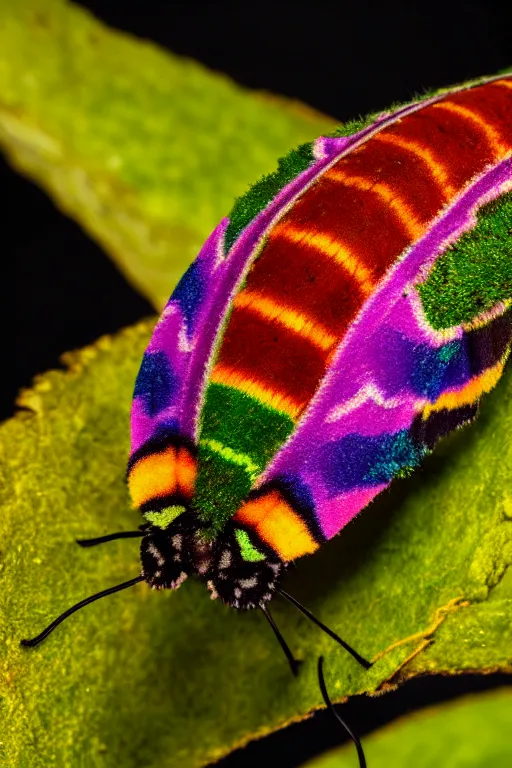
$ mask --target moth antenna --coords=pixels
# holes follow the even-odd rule
[[[308,618],[346,650],[366,671],[372,667],[372,663],[363,657],[342,639],[333,631],[325,625],[318,619],[305,607],[289,594],[279,587],[276,587],[276,591],[291,603]]]
[[[294,657],[292,652],[278,628],[273,619],[267,607],[264,603],[260,603],[259,607],[265,616],[288,660],[292,674],[297,677],[299,667],[301,662]]]
[[[141,530],[135,531],[126,531],[118,532],[95,538],[89,539],[77,539],[76,543],[85,548],[88,547],[92,547],[100,544],[118,539],[143,537],[145,532]]]
[[[127,581],[104,590],[89,597],[81,601],[65,611],[52,622],[38,635],[31,639],[21,639],[20,644],[25,647],[34,647],[44,640],[58,625],[71,615],[85,606],[99,599],[128,588],[144,580],[144,576],[140,575]]]
[[[335,708],[330,699],[327,691],[323,674],[323,656],[320,656],[318,660],[318,676],[320,689],[325,703],[326,705],[333,715],[343,727],[352,740],[356,748],[359,761],[359,768],[367,768],[367,765],[364,753],[360,740],[347,723],[342,718]]]

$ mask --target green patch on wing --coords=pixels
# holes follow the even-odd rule
[[[512,725],[512,689],[502,688],[490,692],[467,696],[454,701],[415,712],[371,734],[362,740],[368,765],[372,768],[439,768],[445,766],[451,768],[508,768],[512,763],[512,747],[510,736]],[[353,768],[356,763],[354,747],[348,744],[342,748],[334,750],[307,763],[303,768]]]
[[[497,303],[512,299],[512,194],[509,193],[483,206],[477,214],[477,224],[471,231],[464,233],[456,243],[448,248],[438,259],[425,282],[419,285],[418,289],[427,319],[434,328],[439,330],[470,322],[477,316],[492,309]]]
[[[64,623],[37,649],[21,649],[19,639],[36,634],[64,609],[88,595],[137,575],[140,568],[137,542],[119,541],[90,550],[78,549],[74,539],[136,528],[141,518],[131,509],[125,482],[130,400],[135,375],[150,332],[150,324],[143,324],[67,357],[71,371],[46,373],[20,399],[25,409],[0,427],[0,532],[2,547],[1,636],[2,764],[7,768],[88,765],[122,768],[205,765],[249,740],[302,717],[322,703],[316,676],[316,658],[323,653],[327,683],[333,700],[397,683],[415,673],[510,669],[512,597],[512,494],[510,486],[512,467],[512,369],[483,404],[481,416],[475,425],[447,438],[412,478],[397,482],[337,537],[288,573],[283,586],[362,653],[377,661],[368,673],[288,604],[273,605],[273,616],[303,664],[298,679],[293,679],[277,643],[257,612],[237,612],[211,600],[203,584],[191,578],[175,593],[151,591],[144,583],[91,605]]]
[[[229,250],[241,232],[254,217],[266,207],[269,202],[294,178],[313,163],[314,159],[312,148],[312,143],[306,143],[291,151],[283,158],[278,160],[278,169],[272,173],[264,176],[257,182],[243,195],[238,197],[229,215],[230,222],[226,231],[225,242],[225,251]]]
[[[209,536],[215,538],[220,534],[227,521],[235,514],[241,502],[249,493],[254,480],[258,473],[251,470],[250,458],[236,453],[229,448],[213,441],[202,440],[199,445],[198,458],[199,473],[197,477],[193,502],[194,511],[202,520],[210,525]]]
[[[220,384],[210,383],[207,389],[201,421],[202,422],[200,440],[214,440],[228,447],[237,453],[250,456],[252,462],[262,469],[278,448],[294,429],[294,423],[286,414],[264,405],[254,398],[237,389]]]

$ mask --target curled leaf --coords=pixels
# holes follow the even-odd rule
[[[364,741],[367,763],[372,768],[411,768],[437,768],[442,765],[454,768],[509,768],[512,756],[512,747],[510,743],[510,729],[512,725],[512,690],[504,688],[489,693],[462,697],[456,701],[428,708],[402,718],[367,737]],[[307,768],[351,768],[354,764],[353,748],[348,745],[307,763]]]
[[[264,173],[274,170],[276,159],[295,146],[333,128],[334,121],[295,101],[250,91],[193,61],[168,53],[155,45],[107,28],[83,9],[63,0],[3,0],[0,9],[0,143],[13,164],[43,187],[66,213],[76,219],[109,253],[127,277],[158,308],[162,307],[175,283],[198,252],[207,235],[232,206],[233,198]]]

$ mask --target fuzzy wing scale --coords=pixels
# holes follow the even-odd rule
[[[501,302],[472,326],[459,326],[436,333],[424,315],[416,287],[446,247],[476,225],[475,214],[481,205],[510,190],[512,171],[511,160],[507,160],[484,175],[437,223],[388,277],[385,283],[366,305],[341,346],[309,410],[295,432],[257,482],[260,488],[282,486],[295,507],[301,511],[300,499],[309,498],[301,513],[307,523],[314,517],[324,540],[334,536],[396,477],[408,473],[433,447],[439,437],[474,418],[479,398],[496,384],[502,373],[510,348],[512,332],[512,318],[507,302]]]

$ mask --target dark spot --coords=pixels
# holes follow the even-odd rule
[[[48,29],[50,26],[49,19],[46,14],[37,11],[34,15],[34,20],[35,26],[45,29]]]

